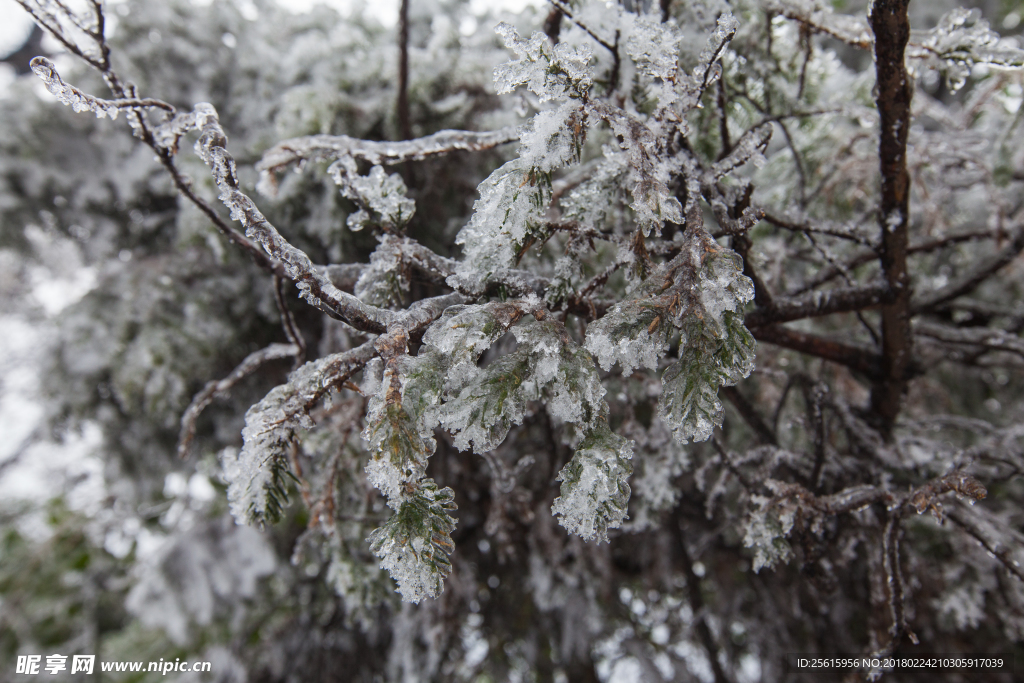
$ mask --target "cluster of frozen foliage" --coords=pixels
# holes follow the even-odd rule
[[[24,653],[98,654],[101,660],[211,660],[211,675],[174,674],[184,681],[782,681],[785,653],[1003,653],[1024,662],[1024,135],[1024,55],[1015,3],[980,2],[987,12],[929,0],[830,3],[825,0],[550,0],[515,16],[463,0],[402,0],[398,27],[381,26],[355,3],[346,15],[322,6],[297,14],[270,0],[77,3],[18,0],[51,37],[0,98],[0,315],[46,332],[41,400],[48,422],[0,463],[0,484],[58,440],[99,432],[90,496],[70,477],[57,499],[0,501],[0,671]],[[976,672],[899,671],[900,681],[965,680]],[[80,293],[60,306],[38,304],[77,283]],[[1008,667],[975,680],[1011,681]]]

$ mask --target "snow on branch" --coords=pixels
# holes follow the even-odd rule
[[[982,19],[980,10],[960,7],[945,14],[934,28],[926,31],[912,31],[908,56],[916,69],[934,69],[944,74],[951,90],[955,92],[963,86],[975,66],[982,65],[1003,69],[1019,69],[1024,67],[1024,51],[1009,44]]]
[[[799,22],[809,28],[839,40],[849,45],[863,49],[870,49],[873,43],[873,36],[866,20],[859,17],[835,13],[829,5],[818,0],[769,0],[764,8]]]

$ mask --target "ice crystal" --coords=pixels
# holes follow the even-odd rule
[[[495,27],[495,31],[502,36],[506,46],[520,58],[495,67],[494,79],[498,94],[512,93],[519,85],[524,85],[544,100],[565,96],[579,98],[586,95],[593,83],[587,66],[592,56],[592,50],[587,43],[576,48],[561,42],[552,47],[546,35],[540,32],[534,32],[529,40],[523,40],[514,27],[502,21]]]

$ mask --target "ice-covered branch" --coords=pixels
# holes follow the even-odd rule
[[[344,158],[358,159],[373,165],[389,165],[409,161],[415,161],[459,151],[484,151],[519,139],[518,128],[511,126],[494,131],[475,132],[471,131],[445,130],[417,139],[401,141],[368,141],[341,135],[315,135],[289,139],[278,143],[265,152],[255,168],[260,174],[259,190],[265,194],[273,194],[276,189],[276,181],[273,174],[283,170],[289,166],[307,161],[332,161]]]
[[[990,256],[980,259],[964,273],[948,284],[934,291],[923,293],[911,301],[911,312],[917,313],[931,310],[942,304],[972,291],[1014,260],[1024,249],[1024,227],[1018,224],[1009,243]]]
[[[98,118],[108,117],[115,121],[120,111],[142,108],[157,108],[174,114],[175,110],[170,104],[156,99],[147,98],[141,99],[127,98],[107,100],[92,96],[71,85],[65,83],[50,60],[38,55],[31,62],[32,71],[43,81],[50,93],[57,97],[64,104],[70,106],[76,112],[89,111],[95,113]]]
[[[220,191],[220,199],[231,211],[232,218],[241,222],[246,228],[246,235],[261,243],[269,254],[284,264],[286,275],[293,280],[303,296],[313,305],[329,315],[345,322],[362,331],[382,333],[394,315],[389,311],[370,306],[336,288],[325,275],[316,268],[306,254],[289,243],[260,212],[250,198],[239,189],[234,160],[226,148],[227,138],[220,125],[216,110],[209,103],[199,103],[191,114],[194,118],[193,126],[201,132],[195,146],[196,152],[211,169],[215,181]]]
[[[873,37],[867,22],[857,17],[835,13],[831,7],[817,0],[771,0],[764,5],[766,9],[801,23],[813,30],[830,36],[849,45],[863,49],[869,49],[873,43]]]
[[[105,17],[102,4],[97,0],[90,0],[92,16],[90,21],[86,21],[59,0],[16,0],[32,17],[38,24],[46,30],[71,53],[80,57],[99,71],[106,73],[109,69],[109,49],[105,40]],[[83,48],[78,41],[83,37],[93,43],[89,48]]]
[[[373,341],[369,341],[354,349],[308,362],[293,372],[286,383],[276,387],[246,413],[246,425],[242,432],[243,446],[240,452],[224,451],[221,456],[225,479],[229,484],[228,494],[232,513],[238,522],[259,523],[278,520],[287,497],[285,486],[289,471],[286,453],[296,430],[314,426],[308,412],[328,392],[342,384],[363,367],[376,353]]]
[[[877,377],[880,372],[881,356],[871,348],[799,331],[780,325],[772,325],[752,328],[752,333],[756,339],[832,361],[863,373],[869,377]]]
[[[295,358],[300,352],[300,347],[294,344],[273,344],[248,355],[226,378],[209,382],[194,398],[182,416],[177,450],[180,458],[187,458],[195,435],[196,422],[203,411],[217,398],[224,396],[241,381],[270,361],[286,358]]]

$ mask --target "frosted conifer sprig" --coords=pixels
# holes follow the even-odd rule
[[[559,522],[566,530],[579,536],[584,540],[608,541],[607,529],[619,527],[626,516],[630,490],[627,480],[633,470],[632,462],[633,452],[632,443],[611,431],[606,420],[602,419],[585,437],[576,450],[572,459],[563,468],[556,479],[561,482],[560,494],[551,507],[553,513],[559,517]]]
[[[547,393],[547,407],[556,418],[589,428],[605,413],[604,392],[591,356],[571,340],[560,323],[528,319],[512,329],[519,345],[516,350],[497,359],[474,375],[458,394],[440,408],[440,421],[455,437],[455,445],[462,450],[471,447],[478,453],[490,451],[500,444],[514,425],[521,424],[530,401],[539,400]]]
[[[396,513],[380,528],[373,531],[369,537],[371,551],[381,559],[381,567],[387,570],[398,584],[398,591],[406,602],[418,603],[423,599],[436,597],[443,591],[443,580],[451,573],[451,563],[448,557],[455,549],[450,534],[457,522],[447,513],[457,509],[452,489],[447,487],[439,489],[432,479],[427,479],[408,487]]]
[[[586,99],[593,82],[587,66],[593,55],[590,45],[584,44],[576,48],[563,42],[552,46],[544,33],[537,31],[527,40],[522,39],[515,27],[505,22],[501,22],[494,29],[502,37],[505,44],[519,59],[507,62],[495,68],[494,78],[498,94],[512,93],[520,85],[524,85],[540,97],[542,101],[559,97]]]
[[[313,424],[308,414],[309,409],[332,388],[344,382],[362,367],[374,354],[373,342],[368,342],[353,350],[308,362],[290,374],[288,382],[273,389],[262,400],[247,411],[242,435],[243,445],[239,452],[225,451],[221,458],[232,514],[238,522],[252,523],[274,522],[279,518],[283,503],[287,500],[286,488],[287,451],[297,430],[311,428]]]

